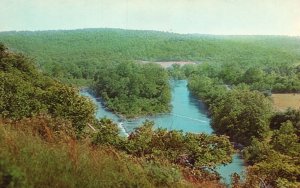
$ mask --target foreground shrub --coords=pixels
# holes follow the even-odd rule
[[[164,164],[157,163],[157,165],[148,162],[143,159],[138,160],[129,155],[107,146],[103,146],[91,147],[89,139],[85,139],[77,140],[70,136],[63,141],[59,139],[63,135],[69,135],[69,133],[59,128],[61,126],[53,126],[52,122],[60,123],[60,121],[46,116],[42,116],[40,122],[38,117],[31,119],[26,119],[16,122],[0,121],[0,183],[1,187],[11,186],[12,187],[152,187],[156,186],[177,187],[183,187],[189,185],[183,178],[180,172],[177,170],[173,173],[173,166],[166,163]],[[157,168],[162,165],[161,171]],[[37,130],[36,127],[43,127]],[[46,130],[47,134],[43,131]]]
[[[189,133],[185,134],[181,131],[171,130],[173,131],[168,131],[165,129],[153,129],[153,122],[146,121],[143,125],[135,129],[135,131],[130,134],[127,139],[121,140],[118,135],[118,130],[116,125],[104,119],[100,128],[100,132],[96,134],[93,143],[98,144],[108,143],[133,155],[139,157],[144,157],[151,160],[154,159],[165,159],[172,163],[181,165],[186,167],[201,168],[207,168],[205,167],[213,168],[221,164],[226,164],[230,162],[232,158],[231,156],[234,152],[233,148],[227,137],[223,136],[200,134],[195,134]]]
[[[55,117],[60,117],[65,119],[71,121],[73,127],[80,133],[88,123],[92,123],[94,120],[94,115],[95,109],[92,103],[84,97],[80,96],[78,90],[63,84],[43,74],[37,69],[32,61],[22,55],[9,52],[2,46],[0,49],[0,99],[0,118],[8,118],[18,120],[27,117],[31,117],[41,113],[47,113]]]

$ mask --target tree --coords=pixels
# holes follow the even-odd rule
[[[297,131],[297,135],[300,136],[300,110],[292,109],[290,108],[283,112],[279,112],[275,113],[271,119],[270,126],[271,129],[280,129],[281,126],[283,122],[290,121],[293,125],[294,127]]]
[[[235,89],[229,92],[228,92],[221,98],[218,101],[212,108],[212,126],[218,134],[223,134],[228,135],[232,140],[242,144],[249,145],[251,141],[252,137],[263,139],[269,129],[269,121],[272,111],[271,102],[260,93],[255,91],[242,90]]]
[[[259,162],[266,160],[269,156],[269,155],[274,154],[274,151],[272,149],[272,145],[266,141],[261,141],[256,138],[254,138],[253,140],[252,138],[251,144],[244,149],[243,152],[243,156],[245,160],[246,160],[248,164],[252,165]]]
[[[256,67],[252,67],[248,69],[247,70],[244,74],[243,77],[243,81],[248,84],[251,84],[256,82],[260,82],[264,77],[264,73],[260,68]]]
[[[139,115],[146,115],[167,112],[170,110],[170,104],[171,96],[167,72],[158,65],[152,63],[146,64],[140,64],[132,62],[119,62],[121,63],[108,64],[99,69],[96,78],[96,83],[94,87],[98,96],[102,97],[105,103],[108,108],[127,117],[135,117]]]
[[[291,185],[287,187],[299,187],[300,184],[299,181],[300,172],[299,167],[295,161],[291,160],[288,156],[282,155],[276,152],[269,155],[267,159],[252,166],[248,167],[247,171],[247,178],[244,187],[256,187],[262,184],[266,186],[275,187],[281,187],[282,183],[286,181],[286,185],[289,184]]]
[[[152,153],[152,148],[150,144],[151,144],[152,139],[154,132],[153,128],[154,124],[153,122],[147,121],[146,120],[143,125],[135,129],[135,131],[129,135],[128,140],[128,142],[126,148],[128,152],[136,155],[140,157]]]
[[[0,61],[4,56],[5,54],[7,49],[5,45],[2,43],[0,43]]]
[[[48,112],[54,116],[63,117],[71,121],[73,125],[78,131],[82,131],[85,126],[89,123],[93,123],[95,116],[94,117],[95,111],[95,107],[93,103],[88,99],[80,95],[78,90],[70,87],[58,84],[59,85],[54,85],[48,88],[47,89],[42,98],[47,102],[47,108]]]
[[[98,131],[94,138],[93,143],[94,144],[109,145],[113,146],[117,148],[122,148],[123,140],[119,135],[120,133],[120,131],[117,125],[111,120],[106,118],[103,118],[99,120],[94,124],[98,129]]]
[[[234,149],[226,136],[221,136],[189,133],[185,134],[181,131],[171,130],[173,131],[168,131],[165,129],[161,129],[153,130],[153,122],[146,121],[142,126],[137,128],[134,132],[129,135],[128,140],[125,146],[126,150],[131,154],[141,157],[141,156],[146,157],[151,159],[156,158],[167,160],[173,163],[180,164],[187,167],[192,167],[198,169],[203,169],[203,167],[215,168],[217,165],[230,163]]]
[[[275,150],[286,155],[292,156],[296,157],[300,152],[300,145],[298,136],[296,134],[296,130],[293,125],[292,122],[288,121],[284,123],[283,123],[279,130],[275,130],[274,133],[271,144],[272,144]]]
[[[33,62],[24,56],[16,53],[7,52],[7,54],[4,58],[0,60],[0,95],[1,99],[0,106],[0,116],[3,118],[9,118],[17,120],[27,117],[31,117],[41,113],[48,113],[54,117],[62,117],[71,121],[73,126],[80,132],[83,130],[87,123],[92,123],[95,119],[94,115],[95,109],[93,103],[86,98],[81,96],[80,95],[78,90],[63,84],[45,75],[38,70]]]

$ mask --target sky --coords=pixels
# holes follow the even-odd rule
[[[68,29],[93,28],[116,28],[146,30],[154,30],[181,33],[215,34],[222,35],[281,35],[300,36],[300,0],[0,0],[0,10],[1,16],[0,27],[0,31],[23,30],[45,30]]]

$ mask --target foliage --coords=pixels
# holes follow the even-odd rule
[[[246,184],[245,188],[246,187],[250,185],[252,187],[259,186],[257,185],[263,184],[275,187],[282,187],[280,186],[284,181],[288,182],[286,185],[290,184],[291,185],[286,187],[297,187],[300,185],[299,180],[300,173],[299,168],[299,162],[296,162],[292,160],[288,157],[277,153],[273,153],[273,155],[269,155],[267,160],[258,163],[248,168],[248,173],[247,175],[248,179],[245,184]]]
[[[19,168],[10,164],[9,161],[2,156],[0,156],[0,187],[24,187],[26,184],[26,180],[24,175],[20,170]]]
[[[271,85],[275,90],[279,91],[285,90],[285,92],[295,89],[299,90],[299,79],[297,78],[298,72],[292,65],[299,62],[300,56],[299,51],[300,47],[298,38],[293,37],[275,36],[219,36],[197,35],[182,35],[170,33],[151,31],[139,31],[115,29],[81,29],[83,30],[63,31],[11,32],[4,32],[0,33],[0,41],[9,46],[10,49],[20,51],[34,57],[45,72],[60,79],[66,81],[71,79],[73,83],[77,83],[78,79],[92,79],[103,63],[113,63],[123,61],[192,61],[201,63],[207,62],[212,66],[216,66],[218,71],[213,74],[208,73],[204,74],[213,77],[217,73],[218,77],[228,84],[232,84],[243,81],[244,73],[250,68],[256,67],[264,72],[265,76],[263,80],[266,81],[271,78]],[[270,85],[262,86],[255,86],[259,84],[265,85],[264,82],[253,82],[255,88],[268,88]]]
[[[92,123],[94,120],[95,107],[88,99],[80,95],[78,90],[62,84],[58,84],[47,88],[47,89],[43,96],[44,101],[47,101],[47,107],[48,113],[58,117],[63,117],[68,120],[71,120],[73,124],[77,130],[82,131],[84,127],[85,127],[87,123]]]
[[[147,175],[152,179],[155,181],[155,186],[167,186],[172,184],[175,182],[179,182],[182,177],[181,178],[181,174],[179,170],[175,168],[172,168],[164,166],[158,163],[151,162],[147,164],[144,167],[147,172]]]
[[[282,112],[276,112],[273,116],[270,123],[270,128],[276,130],[276,129],[280,129],[281,125],[285,122],[290,121],[297,132],[296,133],[298,136],[299,138],[300,134],[300,110],[292,109],[287,109],[286,111]]]
[[[0,122],[0,183],[1,187],[125,187],[163,187],[191,187],[191,184],[185,181],[178,167],[167,163],[150,163],[143,159],[137,160],[130,156],[124,153],[107,146],[90,146],[89,140],[77,140],[72,137],[73,133],[63,131],[65,135],[69,135],[69,139],[61,140],[62,133],[57,134],[57,127],[52,124],[60,125],[65,123],[64,120],[43,116],[23,119],[19,121],[15,121],[7,120]],[[47,130],[48,136],[45,136],[45,132],[39,130]],[[54,139],[49,139],[49,134]]]
[[[246,160],[248,164],[252,165],[259,162],[266,160],[270,154],[274,153],[274,151],[272,151],[272,147],[269,143],[265,141],[261,141],[255,138],[253,138],[250,145],[246,147],[243,151],[243,156],[245,160]]]
[[[300,142],[299,144],[300,139],[299,138],[296,134],[296,129],[295,129],[290,121],[285,122],[287,123],[283,123],[279,130],[275,130],[273,136],[271,143],[273,146],[274,150],[275,150],[281,153],[292,157],[296,157],[299,155],[300,151]]]
[[[122,147],[123,143],[123,139],[119,136],[120,132],[118,127],[112,120],[105,118],[101,119],[96,121],[99,121],[96,123],[95,124],[98,129],[98,132],[97,132],[93,141],[94,144],[109,145],[115,146],[117,148]]]
[[[194,95],[198,97],[208,105],[211,106],[213,106],[214,102],[222,96],[226,93],[228,89],[226,87],[223,83],[216,79],[213,79],[206,76],[190,76],[189,79],[188,86],[191,91]]]
[[[162,68],[155,64],[139,64],[131,62],[123,63],[108,64],[101,68],[100,68],[95,77],[96,82],[95,87],[96,93],[103,98],[108,108],[112,110],[128,117],[134,117],[138,115],[144,115],[165,112],[169,111],[170,107],[169,105],[171,97],[167,73]]]
[[[227,137],[223,136],[200,134],[194,134],[190,133],[184,134],[180,131],[172,130],[171,132],[164,129],[153,130],[153,122],[146,121],[143,125],[137,128],[129,135],[128,139],[123,141],[121,146],[120,142],[116,141],[116,136],[109,132],[112,128],[113,124],[108,125],[106,124],[100,129],[107,129],[107,131],[102,131],[102,134],[97,134],[94,140],[94,144],[99,144],[103,143],[103,139],[109,138],[109,142],[117,148],[124,150],[128,153],[138,157],[144,157],[152,160],[155,159],[163,159],[175,164],[179,164],[186,167],[191,167],[199,169],[203,169],[205,167],[214,168],[218,165],[222,164],[226,164],[230,162],[232,158],[231,156],[234,151],[232,146]]]
[[[300,148],[299,138],[296,134],[296,131],[290,121],[288,121],[284,123],[283,122],[279,130],[275,130],[272,137],[270,141],[264,140],[266,141],[260,142],[257,140],[253,140],[250,146],[246,147],[244,151],[244,156],[247,161],[254,166],[248,167],[248,173],[247,178],[245,183],[245,187],[250,186],[258,185],[262,183],[273,186],[277,187],[281,187],[284,185],[287,187],[298,187],[300,184],[300,174],[299,165],[300,160],[299,156]]]
[[[224,134],[228,135],[231,139],[235,141],[246,145],[250,144],[252,137],[257,138],[261,140],[266,137],[269,129],[269,120],[272,114],[271,102],[267,99],[259,92],[254,92],[246,90],[233,89],[221,98],[212,108],[212,126],[217,133]]]
[[[41,73],[34,65],[31,60],[21,55],[9,52],[5,50],[1,52],[0,65],[0,94],[1,98],[0,107],[0,117],[5,118],[20,119],[24,117],[30,117],[42,113],[48,113],[56,117],[62,117],[71,121],[74,127],[79,131],[83,130],[83,129],[87,123],[91,123],[94,119],[94,107],[92,103],[85,98],[80,96],[77,90],[56,81]]]
[[[186,78],[184,70],[183,72],[180,64],[174,64],[166,70],[168,70],[168,72],[169,76],[174,79],[181,80]]]

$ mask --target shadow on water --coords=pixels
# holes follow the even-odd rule
[[[198,109],[200,114],[205,114],[208,118],[208,107],[201,101],[197,99],[196,98],[193,94],[190,93],[189,95],[190,105],[194,105],[197,106]]]

